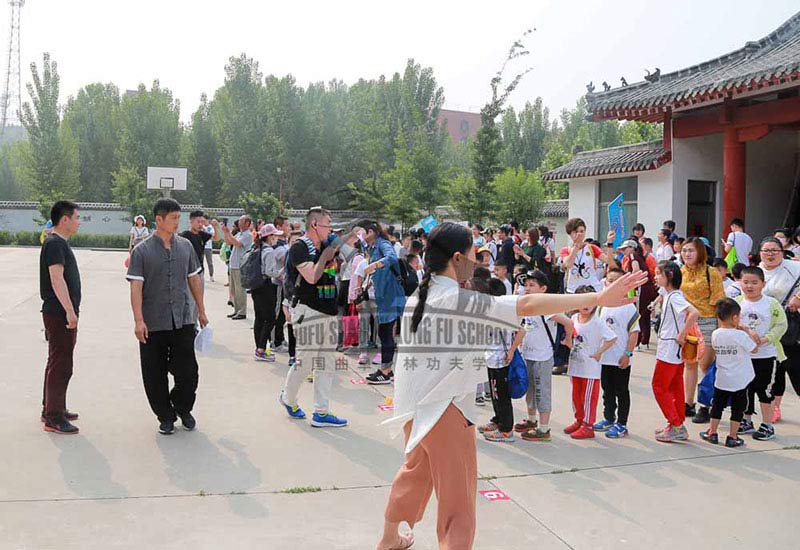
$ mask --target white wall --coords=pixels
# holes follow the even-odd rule
[[[688,211],[688,180],[713,181],[717,182],[717,194],[718,200],[716,217],[717,223],[717,235],[721,234],[721,201],[723,170],[723,134],[714,135],[682,139],[673,139],[672,146],[673,155],[672,200],[672,218],[677,224],[676,230],[679,235],[687,235],[686,227]]]
[[[746,215],[745,219],[746,229],[756,242],[768,235],[782,224],[791,195],[799,148],[797,136],[799,132],[774,131],[761,140],[748,142],[746,152],[747,159],[746,168]]]
[[[598,228],[597,219],[598,189],[597,182],[599,178],[593,177],[569,179],[569,218],[579,217],[583,219],[587,227],[587,237],[591,237],[598,238],[595,234]]]
[[[672,219],[672,193],[671,189],[673,168],[671,162],[656,170],[582,178],[578,178],[569,181],[569,217],[580,217],[587,223],[587,236],[596,238],[602,242],[606,235],[597,235],[599,224],[598,214],[599,188],[599,182],[603,179],[623,177],[637,177],[638,183],[638,207],[637,221],[645,225],[647,235],[655,241],[657,232],[662,226],[663,220]]]

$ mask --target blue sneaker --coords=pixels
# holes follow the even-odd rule
[[[625,437],[628,435],[628,430],[626,426],[616,423],[612,426],[606,431],[605,436],[609,438],[615,438],[613,439]]]
[[[293,407],[289,405],[284,401],[283,397],[283,393],[281,392],[278,397],[279,402],[285,409],[287,413],[291,418],[296,419],[305,419],[306,415],[302,409],[298,406]]]
[[[592,425],[593,431],[605,431],[609,430],[613,425],[614,427],[614,422],[604,419]]]
[[[326,414],[314,413],[311,422],[312,427],[324,428],[325,427],[343,427],[348,425],[347,420],[339,418],[331,413]]]

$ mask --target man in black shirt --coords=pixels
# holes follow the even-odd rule
[[[182,232],[179,234],[190,241],[197,255],[201,265],[203,264],[205,244],[212,238],[216,241],[222,238],[218,220],[213,219],[209,222],[214,229],[214,236],[204,231],[204,225],[206,218],[205,214],[199,210],[191,211],[189,221],[190,229]]]
[[[56,201],[51,210],[52,231],[46,238],[40,251],[40,294],[43,302],[42,309],[43,320],[49,347],[44,383],[42,419],[45,431],[62,434],[77,434],[80,430],[70,422],[78,419],[77,413],[70,413],[66,407],[66,392],[73,370],[73,353],[76,342],[79,310],[81,298],[81,280],[76,260],[67,240],[79,231],[80,221],[77,205],[68,201]]]
[[[337,305],[336,269],[335,258],[340,248],[355,241],[359,227],[339,239],[331,236],[331,221],[330,212],[320,207],[309,209],[306,219],[306,234],[290,247],[287,265],[287,283],[295,289],[291,321],[297,342],[297,361],[289,370],[279,401],[291,418],[304,419],[306,415],[297,404],[297,397],[303,381],[313,368],[314,372],[314,412],[311,423],[313,427],[342,427],[347,425],[347,420],[336,417],[330,410],[330,397],[336,360],[335,350],[338,338]]]
[[[508,276],[513,276],[516,259],[514,253],[514,241],[512,237],[512,227],[507,224],[503,224],[499,229],[500,238],[502,242],[501,245],[496,262],[504,264],[507,268]]]

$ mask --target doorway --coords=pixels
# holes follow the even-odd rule
[[[687,230],[687,237],[700,236],[706,237],[713,247],[718,240],[716,222],[716,203],[717,181],[688,180],[688,189]]]

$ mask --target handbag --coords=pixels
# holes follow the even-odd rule
[[[798,277],[789,291],[781,304],[785,311],[787,320],[787,330],[781,338],[781,344],[785,346],[792,346],[797,345],[800,340],[800,311],[793,312],[788,309],[787,305],[797,286],[800,281],[800,277]]]
[[[359,340],[359,317],[356,310],[355,304],[350,304],[348,314],[342,318],[343,328],[343,345],[355,347],[358,346]]]
[[[509,394],[512,399],[518,399],[524,397],[528,390],[528,377],[526,364],[519,350],[515,350],[511,362],[506,366],[509,368],[508,379]],[[502,331],[500,336],[507,355],[508,348]]]

